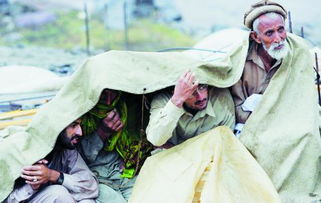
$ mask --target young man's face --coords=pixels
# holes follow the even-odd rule
[[[79,142],[82,135],[82,130],[80,125],[81,121],[82,120],[78,119],[65,128],[64,132],[60,135],[61,137],[61,141],[64,146],[65,147],[69,149],[74,149]]]
[[[194,92],[192,96],[185,101],[185,105],[189,108],[196,110],[202,110],[206,108],[208,101],[208,86],[206,85],[200,84],[196,90]]]

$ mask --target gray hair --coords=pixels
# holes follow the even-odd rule
[[[283,16],[279,14],[274,12],[269,12],[271,13],[262,14],[272,19],[275,19],[280,17],[283,19],[283,23],[285,20]],[[258,26],[260,23],[260,17],[256,18],[253,22],[253,31],[259,34]]]

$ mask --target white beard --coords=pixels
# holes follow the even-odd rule
[[[289,51],[289,46],[287,42],[285,41],[287,40],[284,40],[279,43],[272,43],[270,47],[267,49],[264,43],[262,42],[263,47],[271,57],[277,60],[283,59],[288,53]],[[277,47],[281,45],[284,45],[283,48],[279,50],[275,49]]]

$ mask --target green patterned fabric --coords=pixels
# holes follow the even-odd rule
[[[138,125],[136,130],[130,133],[128,132],[127,127],[127,120],[128,116],[136,116],[134,115],[128,115],[128,111],[126,103],[124,102],[124,98],[121,97],[121,93],[119,91],[118,95],[112,103],[113,104],[108,105],[101,103],[96,104],[94,108],[92,109],[82,117],[82,121],[81,125],[85,136],[89,136],[95,131],[97,130],[98,126],[106,116],[109,112],[115,109],[120,114],[120,118],[124,126],[120,131],[114,133],[106,140],[105,149],[107,151],[111,151],[116,150],[123,160],[125,169],[123,171],[122,177],[127,178],[133,178],[139,170],[142,165],[143,161],[149,156],[152,149],[152,145],[147,141],[144,133],[140,131]]]
[[[112,103],[111,105],[108,105],[101,103],[96,104],[93,109],[92,109],[87,113],[83,116],[82,115],[82,120],[81,124],[84,135],[88,135],[93,133],[93,132],[97,130],[98,126],[97,126],[103,118],[105,118],[107,114],[108,113],[114,109],[115,109],[120,97],[120,94],[118,94],[118,95]]]

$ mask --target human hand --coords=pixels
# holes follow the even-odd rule
[[[23,167],[21,177],[26,180],[26,183],[31,185],[31,186],[34,190],[38,189],[41,185],[46,183],[49,182],[55,182],[58,178],[60,174],[59,172],[48,168],[44,163],[48,163],[48,161],[43,159],[43,160],[38,161],[35,165]]]
[[[46,159],[42,159],[38,161],[37,164],[46,164],[44,165],[48,164],[48,161]]]
[[[29,186],[31,186],[33,190],[35,190],[39,189],[39,188],[41,185],[41,183],[37,184],[33,184]],[[46,164],[44,165],[48,164],[48,161],[44,159],[42,159],[38,161],[37,164]]]
[[[195,81],[195,77],[193,73],[190,71],[188,71],[182,75],[178,80],[176,84],[174,89],[174,93],[171,99],[171,100],[176,106],[180,108],[182,107],[184,102],[191,96],[198,87],[198,81]]]
[[[114,109],[115,110],[110,111],[103,120],[103,125],[113,131],[117,131],[116,132],[120,131],[123,127],[124,125],[121,120],[120,117],[119,113]]]

